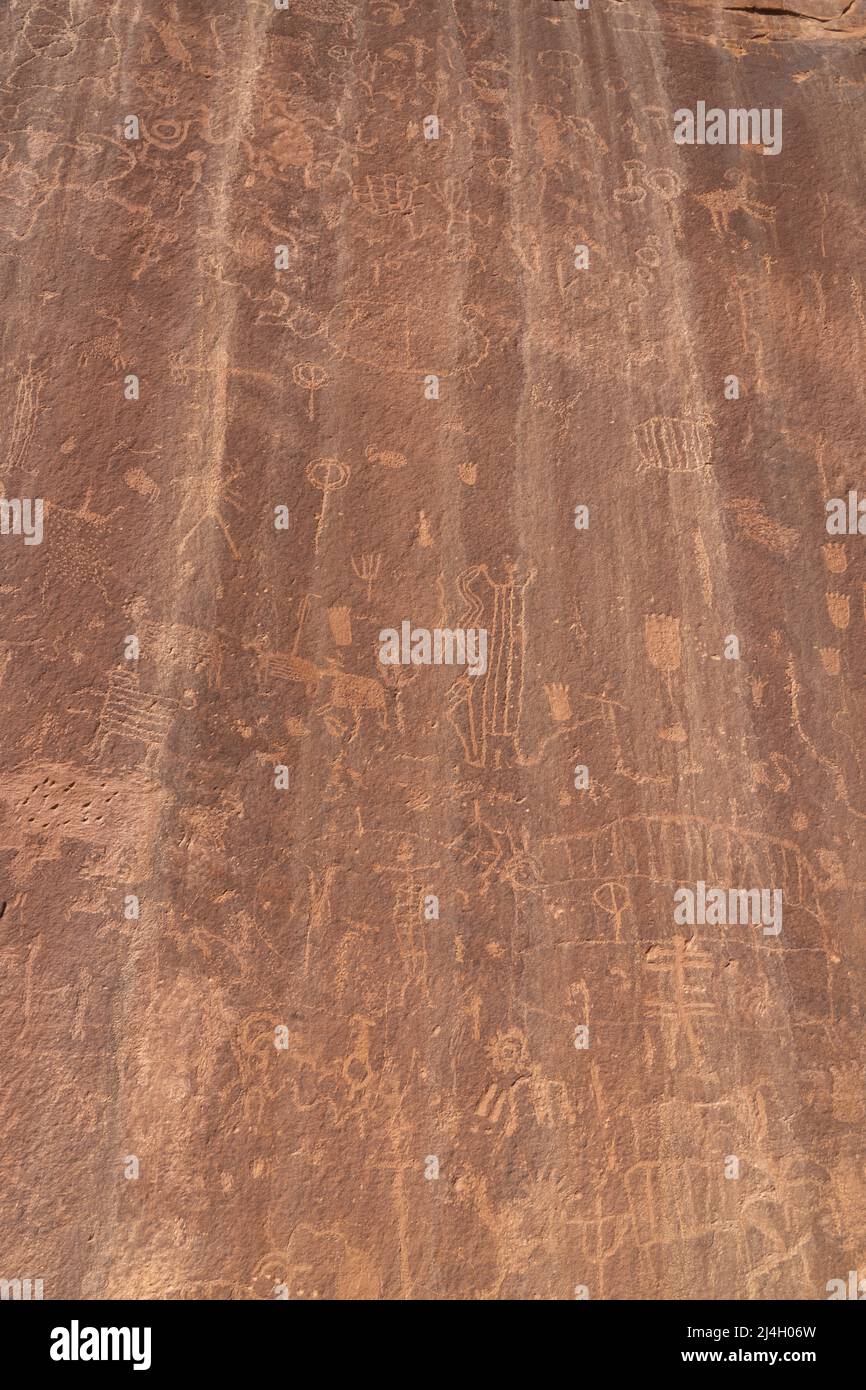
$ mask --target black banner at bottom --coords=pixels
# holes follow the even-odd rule
[[[380,1324],[381,1304],[302,1302],[297,1303],[152,1301],[32,1302],[0,1301],[0,1327],[7,1371],[14,1364],[18,1376],[35,1370],[60,1381],[71,1376],[91,1379],[102,1371],[160,1379],[183,1372],[232,1374],[299,1368],[298,1354],[303,1344],[308,1357],[333,1373],[341,1369],[338,1330],[346,1341],[353,1376],[363,1368],[382,1375],[380,1338],[405,1332],[425,1340],[420,1366],[416,1358],[402,1368],[389,1357],[396,1378],[412,1374],[453,1376],[458,1364],[462,1376],[476,1367],[487,1380],[508,1347],[503,1369],[516,1373],[514,1357],[531,1349],[523,1337],[541,1332],[542,1325],[532,1322],[495,1335],[497,1312],[474,1302],[453,1313],[454,1301],[429,1302],[415,1314],[398,1304],[397,1323]],[[557,1337],[562,1336],[562,1354],[573,1360],[576,1351],[583,1367],[591,1355],[597,1371],[697,1372],[706,1367],[810,1367],[823,1376],[857,1364],[865,1325],[858,1309],[839,1307],[841,1299],[824,1302],[654,1302],[574,1300],[543,1324],[544,1366],[558,1352]],[[446,1332],[482,1335],[462,1338],[459,1353]]]

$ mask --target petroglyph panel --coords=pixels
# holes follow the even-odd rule
[[[866,494],[862,402],[865,345],[862,0],[740,7],[684,0],[578,6],[558,0],[140,0],[11,0],[0,7],[0,395],[6,426],[0,471],[0,1019],[9,1079],[0,1089],[0,1275],[43,1278],[47,1298],[445,1300],[609,1299],[826,1299],[828,1281],[866,1270],[866,751]]]

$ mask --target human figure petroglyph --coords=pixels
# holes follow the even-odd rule
[[[603,883],[594,889],[591,900],[605,916],[613,919],[614,941],[619,942],[623,941],[623,923],[626,912],[633,912],[633,904],[631,894],[626,884],[616,880],[611,880]]]
[[[428,925],[423,914],[425,894],[429,888],[431,877],[440,867],[440,860],[416,862],[413,844],[409,837],[399,840],[390,863],[374,863],[374,870],[386,880],[395,880],[392,890],[394,895],[391,918],[403,973],[399,1005],[404,1006],[407,991],[416,984],[424,996],[429,998],[430,988],[428,977],[429,960],[427,939]]]
[[[458,623],[459,628],[484,627],[488,633],[488,669],[482,677],[459,677],[448,692],[448,716],[458,733],[468,764],[487,767],[490,756],[497,766],[505,754],[519,760],[521,753],[519,742],[522,706],[526,633],[525,615],[526,593],[538,573],[533,565],[524,570],[513,560],[506,560],[502,579],[494,579],[485,564],[473,566],[457,575],[456,586],[467,606]]]
[[[308,482],[322,493],[322,501],[317,521],[314,542],[314,553],[318,554],[321,535],[326,525],[328,504],[331,494],[342,490],[348,485],[351,475],[351,466],[334,457],[313,459],[307,466],[305,473]]]
[[[707,1047],[701,1035],[700,1023],[720,1018],[718,1005],[707,993],[706,973],[712,974],[716,966],[710,953],[696,945],[695,940],[676,935],[672,945],[655,945],[646,952],[645,969],[660,976],[658,993],[646,1002],[648,1021],[658,1021],[665,1031],[668,1048],[668,1065],[675,1069],[679,1061],[677,1045],[680,1037],[685,1038],[693,1061],[703,1072],[713,1074]]]
[[[239,476],[239,468],[224,474],[219,458],[215,458],[200,471],[173,481],[170,486],[180,490],[181,498],[178,514],[178,526],[188,525],[178,544],[178,554],[182,555],[190,542],[203,526],[210,524],[217,527],[224,539],[233,558],[238,560],[239,553],[228,524],[226,509],[230,508],[237,512],[243,512],[241,493],[233,485]],[[202,442],[200,436],[192,436],[199,446]]]
[[[543,884],[540,867],[532,851],[528,830],[509,823],[510,817],[497,818],[489,808],[486,819],[479,797],[473,801],[472,820],[446,845],[449,853],[454,854],[460,863],[471,868],[478,875],[479,897],[484,898],[494,884],[505,885],[516,895],[537,893]]]
[[[328,372],[321,365],[310,362],[299,362],[293,366],[293,383],[309,393],[308,406],[308,416],[311,423],[315,420],[314,409],[316,392],[322,388],[329,380]]]
[[[570,1098],[568,1086],[560,1079],[549,1077],[540,1063],[533,1060],[530,1054],[528,1037],[521,1028],[500,1029],[490,1037],[485,1049],[491,1070],[495,1073],[495,1079],[489,1082],[475,1102],[473,1113],[485,1132],[495,1134],[498,1145],[518,1133],[525,1119],[531,1119],[538,1128],[554,1128],[559,1122],[570,1128],[577,1123],[577,1114]]]

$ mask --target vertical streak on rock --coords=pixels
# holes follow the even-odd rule
[[[202,982],[186,973],[183,983],[163,976],[160,967],[160,938],[166,924],[155,904],[166,898],[179,902],[185,895],[183,879],[166,888],[161,868],[161,845],[169,828],[157,811],[141,829],[148,846],[140,854],[149,867],[148,895],[130,945],[111,1018],[117,1057],[117,1099],[112,1127],[116,1145],[145,1144],[157,1133],[163,1140],[150,1151],[171,1159],[159,1175],[165,1197],[170,1194],[164,1213],[182,1209],[194,1161],[186,1162],[178,1142],[198,1142],[183,1120],[188,1097],[183,1089],[199,1028],[205,1030],[208,1013]],[[166,549],[176,557],[186,530],[204,516],[211,502],[224,513],[223,490],[226,484],[226,438],[229,425],[230,372],[234,358],[238,290],[224,285],[220,274],[218,287],[201,286],[204,303],[213,294],[215,306],[202,324],[190,327],[196,353],[206,369],[196,380],[202,383],[189,428],[197,447],[189,448],[187,468],[178,470],[181,485],[196,473],[202,481],[198,504],[176,508],[166,540]],[[229,98],[233,106],[229,122],[232,133],[223,150],[223,163],[215,189],[211,226],[215,263],[221,271],[231,235],[243,140],[255,108],[258,74],[267,37],[268,11],[264,6],[246,21],[239,71]],[[171,592],[150,595],[155,607],[170,623],[197,609],[204,623],[217,627],[221,569],[233,563],[222,528],[207,519],[195,532],[196,543],[208,547],[207,558],[185,578],[180,563],[175,564]],[[99,1250],[111,1260],[99,1273],[99,1287],[130,1292],[137,1277],[126,1265],[125,1250],[135,1238],[119,1221],[120,1195],[115,1195],[111,1210],[106,1210]],[[180,1241],[175,1264],[160,1268],[160,1245],[155,1242],[140,1273],[146,1291],[160,1278],[172,1287],[182,1276]],[[164,1216],[152,1227],[143,1225],[139,1238],[153,1242],[156,1235],[172,1248],[181,1219],[169,1230]],[[168,784],[172,777],[169,739],[164,740],[151,775],[156,784]],[[158,696],[171,694],[170,672],[153,663],[152,688]],[[208,605],[195,604],[195,595],[204,588]],[[154,1179],[144,1156],[142,1180]],[[191,263],[201,251],[201,245],[187,248]],[[177,1066],[177,1085],[165,1081]],[[177,440],[178,456],[183,458],[184,441]],[[196,227],[196,240],[208,229]]]

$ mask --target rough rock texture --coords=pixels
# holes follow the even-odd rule
[[[46,1297],[470,1299],[827,1298],[827,1281],[865,1270],[866,536],[827,534],[825,505],[863,480],[865,0],[799,0],[795,7],[589,0],[325,0],[47,0],[8,0],[0,18],[0,250],[5,499],[45,499],[42,544],[2,534],[1,1001],[3,1028],[0,1277],[43,1278]],[[783,110],[783,147],[676,145],[673,112],[699,103]],[[487,631],[487,668],[382,664],[379,632],[402,625]],[[696,884],[783,892],[783,925],[677,923],[673,893]]]

